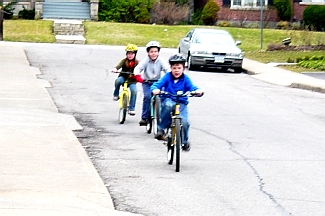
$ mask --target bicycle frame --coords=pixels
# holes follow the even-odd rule
[[[180,115],[180,105],[178,101],[177,100],[174,109],[173,115],[171,116],[172,120],[172,122],[169,128],[171,131],[171,140],[172,138],[170,145],[172,146],[176,144],[176,124],[179,124],[175,121],[178,119],[181,121],[179,121],[180,125],[180,129],[182,129],[182,117]],[[181,138],[180,143],[182,143],[182,136],[179,138]]]
[[[130,99],[129,94],[128,86],[128,82],[127,80],[123,83],[122,92],[120,93],[119,108],[123,108],[123,98],[125,94],[128,99],[128,105],[129,103],[129,97]]]
[[[130,99],[128,87],[128,80],[126,79],[123,84],[123,87],[121,92],[119,96],[119,112],[118,121],[121,125],[122,124],[125,122],[127,112],[129,105]],[[122,72],[122,71],[119,73],[132,74],[129,72]]]
[[[159,95],[153,95],[151,98],[150,102],[149,113],[150,116],[147,122],[146,130],[149,135],[153,130],[154,137],[157,133],[158,128],[158,124],[160,117],[160,99]]]

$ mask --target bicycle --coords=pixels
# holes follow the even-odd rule
[[[176,103],[173,110],[174,110],[172,114],[172,122],[168,129],[167,130],[165,139],[167,147],[167,158],[168,164],[172,165],[174,159],[175,151],[176,149],[176,167],[175,171],[178,172],[180,171],[181,150],[182,148],[182,126],[183,128],[182,122],[182,118],[180,115],[180,106],[179,99],[182,97],[200,97],[195,91],[193,92],[188,92],[184,93],[181,91],[176,94],[172,94],[167,92],[162,92],[156,95],[169,95],[176,99],[174,99]]]
[[[125,81],[124,80],[122,91],[119,96],[119,110],[118,121],[121,125],[122,124],[125,122],[130,100],[130,94],[128,88],[128,81],[126,78]],[[117,73],[120,73],[127,74],[131,75],[133,73],[129,72],[125,72],[121,71]]]
[[[160,99],[159,95],[153,95],[151,98],[149,110],[149,115],[150,115],[147,121],[146,128],[147,133],[149,134],[153,131],[154,136],[156,136],[158,129],[158,124],[160,117]]]

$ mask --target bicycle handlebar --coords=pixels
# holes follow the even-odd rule
[[[133,72],[127,72],[123,71],[119,71],[115,73],[128,74],[133,74]]]
[[[192,97],[202,97],[204,93],[205,92],[201,92],[199,93],[195,91],[189,91],[184,93],[181,91],[177,92],[176,94],[172,94],[168,92],[162,91],[158,94],[156,95],[169,95],[175,97],[187,97],[185,96]]]

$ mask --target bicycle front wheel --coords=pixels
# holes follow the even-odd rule
[[[146,129],[147,133],[150,134],[152,130],[152,122],[153,122],[151,118],[149,118],[148,120],[147,118]]]
[[[167,143],[167,160],[169,165],[172,165],[173,163],[175,148],[175,146],[173,142],[172,143],[173,138],[169,137],[168,136]]]
[[[181,144],[182,146],[181,139],[181,123],[180,119],[175,119],[176,135],[176,143],[175,141],[176,145],[176,172],[179,172],[180,168],[181,152]]]
[[[119,116],[118,120],[120,124],[123,124],[125,121],[127,112],[128,98],[126,94],[123,94],[121,100],[122,98],[122,106],[119,111]]]
[[[153,111],[152,128],[154,136],[156,136],[158,131],[158,125],[160,117],[160,97],[158,96],[156,96],[154,101],[153,108],[154,110]]]

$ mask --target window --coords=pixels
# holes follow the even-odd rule
[[[325,5],[325,0],[303,0],[299,3],[302,5]]]
[[[262,2],[264,6],[267,6],[267,0],[231,0],[231,8],[235,8],[233,9],[239,8],[254,9],[260,8]],[[321,0],[321,1],[325,1],[325,0]]]

